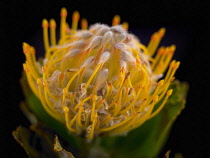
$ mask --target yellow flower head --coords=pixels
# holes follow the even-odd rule
[[[146,121],[156,115],[162,109],[172,92],[168,88],[180,63],[175,61],[171,61],[175,49],[174,45],[167,47],[162,47],[157,50],[157,54],[153,57],[161,39],[165,32],[164,28],[153,34],[147,47],[140,43],[136,36],[127,32],[128,24],[124,23],[120,26],[120,16],[114,16],[112,27],[102,24],[95,24],[89,27],[86,19],[81,19],[81,30],[78,30],[79,12],[74,12],[72,18],[72,26],[70,27],[66,21],[67,12],[64,7],[61,11],[60,40],[56,42],[56,24],[54,20],[50,20],[49,25],[46,19],[43,20],[43,33],[45,52],[45,58],[41,61],[37,62],[35,58],[35,49],[31,46],[25,43],[23,45],[23,49],[26,57],[26,61],[23,65],[30,87],[42,103],[46,111],[53,117],[66,125],[70,132],[78,134],[86,134],[87,139],[91,140],[94,135],[110,135],[127,132],[141,125]],[[164,80],[159,80],[168,67],[168,70]],[[48,26],[49,28],[50,37],[48,34]]]

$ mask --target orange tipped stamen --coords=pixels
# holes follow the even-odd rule
[[[83,18],[81,21],[81,26],[82,30],[87,30],[88,26],[88,24],[87,19]]]
[[[56,45],[56,31],[55,33],[56,29],[55,31],[56,27],[56,23],[54,19],[51,19],[50,22],[50,38],[51,44],[52,46]]]
[[[54,19],[51,19],[50,22],[50,27],[51,29],[55,29],[56,27],[56,23]]]
[[[115,15],[112,22],[112,26],[116,26],[117,25],[120,23],[120,16],[119,15]]]
[[[161,28],[158,32],[158,36],[162,38],[164,36],[166,29],[165,28]]]
[[[126,30],[128,30],[129,24],[127,22],[123,22],[122,25],[122,27]]]
[[[75,31],[77,30],[78,24],[78,23],[80,16],[78,11],[75,11],[72,16],[72,30]]]
[[[72,16],[72,20],[75,21],[79,21],[80,15],[78,11],[75,11]]]
[[[62,8],[61,11],[61,15],[60,13],[61,17],[67,17],[67,12],[66,8]]]
[[[45,51],[48,51],[49,47],[49,43],[48,32],[48,21],[45,19],[43,19],[42,24],[43,29],[43,33],[44,45]]]
[[[43,19],[42,24],[43,29],[44,28],[48,28],[49,24],[48,26],[48,21],[45,19]]]

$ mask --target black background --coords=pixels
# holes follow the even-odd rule
[[[28,42],[36,47],[41,45],[39,41],[41,34],[41,22],[43,18],[55,18],[58,23],[61,7],[66,7],[69,14],[68,22],[70,22],[72,11],[77,10],[81,13],[81,17],[86,17],[90,23],[100,22],[109,24],[110,26],[113,15],[119,14],[123,21],[129,22],[130,26],[130,32],[137,34],[146,46],[151,34],[155,31],[164,26],[167,30],[166,35],[160,45],[164,45],[177,44],[177,50],[174,58],[181,61],[181,66],[175,76],[182,81],[187,81],[190,85],[190,90],[188,95],[186,107],[173,126],[168,142],[162,152],[162,154],[171,149],[172,153],[181,152],[187,158],[199,158],[210,157],[209,150],[209,138],[210,132],[208,128],[210,119],[210,108],[209,97],[210,99],[209,74],[210,63],[209,57],[210,51],[209,28],[210,15],[208,3],[204,1],[170,0],[155,1],[147,0],[128,0],[124,2],[120,1],[109,1],[105,0],[101,1],[73,0],[9,0],[2,0],[0,4],[0,76],[1,80],[0,85],[0,140],[1,144],[0,151],[0,156],[12,158],[15,157],[27,158],[26,154],[18,144],[13,140],[11,132],[19,125],[28,127],[29,123],[19,108],[19,103],[24,100],[21,89],[19,85],[19,79],[21,76],[22,64],[25,60],[22,50],[22,42]]]

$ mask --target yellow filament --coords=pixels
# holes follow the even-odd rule
[[[74,111],[76,111],[76,109],[82,105],[87,101],[93,97],[93,95],[89,95],[88,97],[83,100],[74,107]]]
[[[100,126],[107,125],[107,123],[113,118],[110,114],[108,115],[100,122]]]
[[[84,73],[86,68],[82,69],[84,70],[79,74],[79,76],[77,80],[76,87],[78,87],[79,83],[83,83],[83,81],[82,81]]]
[[[46,78],[47,66],[45,65],[42,66],[43,77],[43,81],[44,81],[48,78]]]
[[[75,56],[80,56],[81,55],[81,57],[79,57],[79,59],[77,63],[77,67],[80,67],[81,64],[84,59],[84,58],[87,54],[88,52],[89,54],[90,48],[87,49],[81,52],[77,55]]]
[[[44,44],[45,52],[47,52],[49,48],[49,43],[48,30],[48,21],[45,19],[43,19],[42,24],[43,30],[43,34]]]
[[[142,116],[141,117],[140,119],[136,120],[136,122],[133,127],[130,128],[130,130],[135,128],[139,126],[145,122],[147,120],[148,120],[151,113],[153,109],[155,104],[156,104],[159,99],[158,95],[157,97],[156,95],[153,99],[152,103],[150,105],[146,104],[145,103],[143,107],[143,104],[140,108],[140,111],[137,112],[142,112],[142,109],[146,107],[147,105],[149,107],[148,111]]]
[[[139,64],[137,65],[138,67],[141,71],[143,79],[143,81],[140,80],[139,82],[135,83],[135,85],[139,85],[141,81],[142,83],[141,84],[145,86],[149,84],[149,81],[148,72],[145,70],[146,68],[144,64],[143,66]],[[133,76],[134,78],[137,76]]]
[[[29,70],[30,68],[30,73],[32,77],[36,80],[38,78],[40,77],[36,74],[34,69],[33,68],[35,67],[31,66],[32,65],[28,62],[30,61],[26,61],[26,63],[28,67]]]
[[[67,37],[66,30],[65,28],[64,35],[63,39],[60,39],[58,43],[58,45],[64,45],[66,43]]]
[[[69,126],[69,130],[72,132],[75,132],[76,134],[77,130],[73,128],[72,127],[73,123],[75,122],[78,115],[78,113],[77,113],[70,122],[68,128]]]
[[[154,61],[151,66],[152,70],[154,71],[156,66],[160,60],[160,59],[162,56],[166,48],[162,47],[161,46],[158,50],[157,54],[154,59]]]
[[[149,116],[152,112],[154,108],[154,107],[159,100],[160,100],[158,95],[156,95],[155,97],[154,95],[152,102],[150,104],[146,104],[143,106],[142,107],[141,111],[142,110],[147,107],[146,106],[150,107],[149,108],[145,115],[149,117]]]
[[[36,60],[35,53],[35,49],[32,45],[30,48],[31,55],[32,61],[32,62],[36,68]]]
[[[63,88],[64,87],[63,83],[64,85],[64,77],[65,75],[62,71],[61,74],[59,76],[58,80],[59,86]]]
[[[64,57],[63,58],[59,58],[61,59],[60,69],[62,72],[67,70],[68,67],[72,67],[70,65],[71,63],[69,59]],[[72,60],[72,59],[71,58],[71,60]],[[67,66],[67,64],[68,64],[68,65]],[[60,61],[60,60],[59,60],[59,61]]]
[[[169,69],[165,77],[165,82],[166,80],[167,82],[170,77],[172,70],[173,72],[174,66],[176,62],[174,59],[170,64]]]
[[[49,108],[46,102],[45,101],[44,95],[42,93],[43,90],[41,88],[41,84],[42,84],[40,79],[37,79],[37,83],[39,91],[39,97],[44,108],[51,116],[62,122],[63,122],[63,119],[57,115],[57,114],[52,111],[52,108]]]
[[[46,87],[46,93],[49,94],[50,98],[55,99],[53,100],[58,101],[58,98],[55,96],[50,92],[48,87]]]
[[[96,74],[101,68],[103,64],[104,63],[99,63],[101,64],[98,64],[91,76],[87,82],[85,86],[86,91],[88,87],[95,76]]]
[[[78,24],[78,23],[80,16],[78,11],[75,11],[72,16],[72,30],[75,31],[77,30]]]
[[[106,81],[106,85],[107,89],[106,94],[104,98],[109,98],[111,94],[112,90],[113,87],[111,83],[107,83]]]
[[[155,43],[155,42],[157,39],[157,32],[154,32],[156,33],[152,33],[154,34],[152,35],[149,43],[147,47],[147,51],[148,49],[147,53],[149,53],[145,55],[148,55],[153,56],[149,54],[151,54],[150,48],[151,49],[152,48]]]
[[[100,109],[100,108],[104,101],[104,99],[100,99],[96,104],[96,109]]]
[[[93,137],[94,132],[97,120],[98,116],[96,112],[95,114],[91,128],[90,132],[87,137],[87,139],[91,140]]]
[[[134,98],[134,96],[126,96],[122,97],[125,99],[122,101],[122,103],[121,107],[125,106],[126,104]]]
[[[151,41],[153,41],[152,45],[153,44],[151,47],[148,47],[148,52],[150,53],[150,57],[151,55],[152,57],[155,52],[159,44],[161,39],[165,32],[165,28],[161,28],[157,33],[155,39]]]
[[[114,105],[120,94],[123,88],[123,86],[125,82],[128,77],[129,74],[127,73],[126,77],[125,74],[125,73],[126,72],[122,71],[119,77],[120,79],[119,78],[120,82],[119,81],[120,86],[119,89],[117,93],[114,97],[112,102],[110,103],[109,108],[110,108]]]
[[[166,65],[165,61],[168,55],[171,55],[169,53],[170,47],[167,47],[162,53],[160,58],[158,62],[157,60],[156,66],[153,71],[155,73],[153,74],[158,74],[163,73],[165,68],[165,63]]]
[[[65,34],[66,22],[67,12],[66,8],[62,8],[61,11],[61,16],[60,31],[60,40],[64,39],[65,38]]]
[[[165,104],[171,94],[172,94],[173,90],[172,89],[168,91],[164,100],[161,104],[156,111],[155,111],[150,115],[149,119],[155,116],[161,111]]]
[[[66,44],[66,40],[69,38],[66,37],[69,33],[70,34],[71,31],[70,28],[69,24],[66,22],[65,29],[66,35],[65,33],[65,40],[66,38],[65,42]]]
[[[130,126],[129,131],[138,127],[143,124],[147,119],[148,121],[148,116],[146,114],[144,115],[138,119],[137,119],[133,125],[134,126]]]
[[[65,43],[67,44],[75,41],[77,38],[74,34],[68,34],[64,37],[66,37]]]
[[[85,113],[85,119],[84,128],[87,128],[90,123],[90,113]]]
[[[156,97],[157,93],[158,95],[160,91],[159,91],[162,86],[164,85],[165,81],[166,80],[160,80],[158,83],[158,84],[154,92],[149,98],[147,101],[147,103],[151,102],[151,101],[155,95]]]
[[[36,65],[35,52],[34,48],[27,44],[28,43],[23,43],[23,51],[26,57],[26,63],[30,69],[31,73],[35,80],[36,79],[40,77],[40,75],[36,68]]]
[[[168,85],[166,83],[172,82],[171,81],[171,80],[173,77],[180,64],[180,62],[178,62],[172,61],[169,68],[168,72],[165,78],[165,85]]]
[[[144,107],[148,104],[146,103],[148,103],[146,97],[141,103],[137,109],[136,110],[137,112],[141,112],[141,111],[143,108]]]
[[[172,67],[171,74],[169,71],[167,75],[169,76],[167,77],[163,87],[159,90],[159,94],[161,91],[162,93],[160,96],[160,101],[162,99],[167,90],[169,86],[171,81],[172,81],[174,75],[180,63],[178,62],[171,66]]]
[[[63,107],[64,115],[65,115],[66,125],[68,129],[72,132],[76,132],[76,130],[70,127],[69,120],[69,108],[67,107]]]
[[[117,115],[121,109],[121,104],[122,96],[122,92],[121,90],[120,95],[118,100],[115,104],[115,110],[113,114],[113,117],[117,116]]]
[[[169,51],[165,59],[164,66],[162,72],[163,73],[164,73],[168,66],[170,61],[171,61],[172,58],[175,50],[176,48],[175,44],[174,46],[173,44],[170,48],[169,46]]]
[[[81,71],[83,71],[84,68],[82,68],[74,74],[68,82],[66,88],[66,89],[70,89],[69,88],[74,79],[78,76]]]
[[[102,52],[103,52],[104,46],[102,46],[98,51],[94,61],[95,66],[96,65],[98,61],[100,56],[101,56]]]
[[[58,64],[58,62],[63,60],[63,57],[61,57],[55,60],[50,61],[48,64],[49,64],[48,67],[49,68],[53,67],[57,62]],[[48,72],[47,70],[47,75],[49,75]]]
[[[144,54],[147,55],[148,53],[147,47],[140,43],[136,44],[139,45],[140,49],[142,49]]]
[[[124,82],[125,76],[125,72],[123,68],[122,71],[118,71],[117,77],[118,75],[118,80],[116,80],[113,84],[114,87],[116,88],[120,87],[118,88],[122,88],[122,86]]]
[[[84,105],[84,101],[81,105],[80,103],[79,111],[77,112],[78,114],[76,121],[78,126],[81,127],[83,126],[81,122],[81,114],[84,110],[83,105]]]
[[[35,80],[31,74],[30,70],[27,65],[28,64],[23,64],[24,69],[26,73],[26,75],[29,85],[31,88],[34,94],[39,98],[38,90],[35,84]]]
[[[59,112],[55,110],[55,109],[52,105],[52,104],[49,100],[47,93],[47,89],[46,91],[47,87],[46,86],[48,85],[44,85],[44,98],[46,102],[46,104],[49,108],[49,110],[50,108],[52,112],[56,115],[60,115],[61,116]]]
[[[55,46],[56,44],[56,23],[54,19],[51,19],[50,22],[50,36],[51,46]]]
[[[132,88],[133,88],[131,81],[130,75],[129,77],[128,75],[128,79],[129,87]],[[134,96],[135,96],[135,95],[134,91],[131,91],[131,95]]]
[[[114,99],[117,99],[120,93],[123,89],[123,88],[127,87],[132,88],[132,83],[130,81],[130,72],[129,72],[125,74],[123,69],[123,73],[122,71],[120,78],[119,76],[119,80],[122,80],[118,83],[120,83],[119,90],[117,94],[115,95]],[[131,91],[132,94],[135,95],[134,92]],[[122,75],[123,74],[125,75]]]
[[[64,107],[66,96],[68,92],[69,91],[65,88],[64,87],[63,92],[62,103],[62,107]]]
[[[105,128],[98,129],[99,132],[105,132],[116,128],[120,126],[121,126],[126,123],[131,119],[134,117],[132,116],[131,116],[126,119],[122,121],[121,122],[109,127]]]
[[[51,49],[50,47],[46,53],[45,52],[45,57],[46,59],[50,59],[51,57],[52,52],[57,51],[59,49],[56,47],[51,47]]]
[[[139,96],[141,93],[143,89],[144,88],[140,88],[138,91],[138,92],[135,98],[131,104],[123,110],[120,111],[120,114],[122,114],[129,110],[134,106],[137,101]]]
[[[162,74],[164,66],[164,62],[162,61],[161,60],[157,66],[157,70],[153,73],[156,74]]]
[[[55,59],[57,54],[58,56],[60,52],[61,53],[63,50],[64,49],[54,46],[56,47],[52,47],[45,53],[49,54],[47,56],[49,60],[49,62],[54,59]],[[51,53],[52,52],[54,53]]]
[[[93,122],[93,121],[95,110],[97,97],[95,94],[93,97],[93,101],[91,115],[91,122]]]
[[[159,31],[153,34],[147,48],[148,48],[148,55],[153,56],[153,55],[155,52],[155,51],[157,48],[159,44],[161,39],[163,36],[165,32],[165,28],[161,28]]]
[[[120,133],[125,131],[129,131],[128,130],[130,127],[131,126],[134,124],[135,124],[136,120],[138,119],[139,113],[135,114],[133,114],[133,116],[131,120],[124,125],[119,127],[120,128],[114,129],[112,130],[111,134]]]
[[[48,62],[50,63],[51,62],[58,58],[60,58],[59,55],[62,56],[60,54],[66,49],[64,48],[59,48],[61,49],[57,48],[57,50],[55,47],[55,50],[52,48],[52,51],[55,51],[52,55],[50,55],[50,50],[48,54],[49,54],[48,56],[50,57],[48,59],[50,60]]]
[[[72,103],[73,105],[75,101],[75,94],[76,93],[72,92],[70,94],[70,99]]]
[[[168,82],[164,84],[164,88],[162,87],[163,88],[158,91],[160,91],[159,96],[160,94],[159,101],[164,97],[164,96],[167,91],[171,81],[168,81]]]

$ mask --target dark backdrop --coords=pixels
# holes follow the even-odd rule
[[[25,59],[22,50],[22,42],[28,42],[36,47],[41,45],[39,41],[41,34],[41,22],[43,18],[55,18],[58,23],[61,7],[67,7],[69,14],[69,23],[72,11],[77,10],[81,13],[81,17],[86,17],[90,23],[100,22],[110,24],[114,14],[119,14],[123,21],[129,22],[130,26],[130,32],[137,34],[143,43],[147,44],[152,33],[153,32],[164,26],[167,30],[166,35],[160,45],[166,45],[177,44],[177,50],[174,58],[181,61],[181,66],[176,75],[179,80],[189,82],[190,88],[186,107],[173,126],[169,139],[162,153],[164,153],[171,148],[173,153],[180,152],[187,158],[195,158],[210,157],[209,150],[209,120],[210,113],[209,94],[209,70],[210,66],[209,57],[210,40],[208,38],[210,25],[206,24],[210,21],[209,12],[210,8],[206,1],[172,0],[159,1],[143,0],[111,1],[105,0],[101,1],[75,0],[8,0],[0,0],[0,7],[0,76],[1,80],[0,85],[0,90],[1,94],[0,101],[0,156],[12,158],[17,157],[26,158],[27,156],[20,146],[14,140],[11,135],[12,131],[19,125],[28,127],[29,123],[18,107],[20,102],[24,99],[19,83],[19,79],[21,75],[22,65]]]

